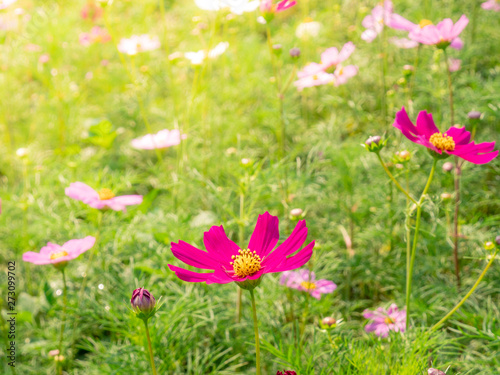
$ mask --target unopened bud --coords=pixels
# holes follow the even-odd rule
[[[442,193],[441,196],[442,200],[447,200],[451,199],[452,195],[449,193]]]
[[[478,111],[472,111],[468,113],[468,118],[471,119],[480,119],[482,115],[482,113]]]
[[[451,172],[453,170],[454,166],[452,162],[445,162],[442,167],[443,171],[447,172]]]
[[[28,149],[26,148],[20,148],[16,150],[16,155],[20,158],[26,157],[28,153]]]
[[[289,50],[289,55],[293,58],[299,58],[301,54],[301,50],[299,48],[295,47]]]
[[[251,159],[247,158],[242,158],[240,162],[242,166],[246,167],[247,166],[251,165]]]
[[[491,250],[495,248],[495,244],[491,241],[488,241],[484,243],[484,246],[485,250]]]
[[[414,72],[415,68],[411,65],[405,65],[404,64],[403,69],[404,74],[412,74]]]
[[[149,319],[155,312],[156,302],[155,298],[151,295],[149,291],[143,288],[134,289],[131,300],[132,309],[136,314],[138,318],[145,320]]]
[[[386,142],[385,140],[384,142],[380,136],[371,136],[366,140],[365,145],[364,145],[367,150],[371,152],[378,152],[385,146]]]
[[[498,236],[497,236],[495,240],[496,244],[500,246],[500,235]]]
[[[295,208],[290,211],[290,215],[293,217],[297,217],[302,216],[303,212],[304,211],[300,208]]]
[[[395,160],[398,162],[403,163],[409,161],[411,158],[411,154],[409,151],[405,150],[401,151],[399,151],[395,153]]]
[[[330,327],[336,324],[336,320],[332,317],[326,317],[322,319],[322,324]]]
[[[275,55],[280,56],[282,52],[282,48],[283,48],[281,44],[274,44],[272,47],[272,49]]]

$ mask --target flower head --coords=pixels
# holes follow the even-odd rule
[[[408,21],[401,16],[397,14],[393,13],[393,5],[390,0],[386,0],[382,3],[374,7],[370,15],[368,15],[364,18],[361,25],[367,29],[362,33],[361,38],[366,41],[370,43],[382,32],[384,25],[392,28],[394,24],[405,24],[410,21]]]
[[[229,46],[229,42],[220,42],[212,49],[207,51],[205,50],[200,50],[196,52],[188,52],[184,53],[184,57],[190,61],[194,65],[201,65],[206,58],[214,59],[222,54],[226,51]]]
[[[444,372],[433,368],[429,368],[428,371],[428,375],[446,375],[446,373],[444,373]]]
[[[182,137],[179,130],[175,129],[171,130],[164,129],[154,134],[148,134],[142,137],[134,139],[131,142],[132,146],[137,149],[151,150],[154,149],[162,149],[178,145],[180,144]]]
[[[0,0],[0,10],[1,10],[5,9],[16,2],[18,1],[16,0]]]
[[[316,280],[314,272],[304,269],[296,271],[289,271],[283,272],[282,276],[279,283],[288,287],[309,293],[313,297],[319,300],[322,294],[328,294],[333,292],[337,288],[336,284],[329,280],[322,279]]]
[[[79,41],[81,45],[87,47],[95,43],[105,43],[111,41],[111,37],[105,29],[98,26],[94,26],[89,33],[81,33],[79,37]]]
[[[401,332],[405,332],[406,326],[406,312],[404,309],[400,311],[394,303],[387,310],[381,307],[373,311],[365,310],[363,314],[364,318],[372,320],[372,323],[365,326],[365,332],[374,332],[377,336],[386,337],[389,335],[389,331]]]
[[[142,195],[133,195],[115,196],[111,190],[107,188],[103,188],[98,192],[89,186],[81,182],[74,182],[76,183],[71,183],[69,187],[65,189],[65,194],[69,197],[83,202],[94,208],[99,209],[109,208],[115,211],[125,211],[127,206],[141,204],[143,199]]]
[[[93,22],[94,22],[99,18],[102,16],[103,11],[102,7],[99,6],[93,2],[88,2],[81,10],[81,17],[84,19],[89,19]]]
[[[393,126],[400,130],[406,138],[413,142],[424,146],[433,151],[435,156],[440,156],[454,155],[475,164],[485,164],[491,161],[498,155],[498,151],[494,151],[495,142],[488,142],[477,144],[470,142],[471,134],[463,128],[453,127],[449,128],[446,132],[441,133],[435,124],[431,115],[425,111],[421,111],[417,117],[416,126],[412,123],[403,107],[397,114]]]
[[[294,371],[290,370],[284,370],[284,372],[280,371],[279,372],[278,370],[276,375],[296,375],[298,374]]]
[[[183,241],[172,243],[172,252],[174,256],[188,265],[214,271],[207,273],[194,272],[169,264],[169,268],[182,280],[190,282],[204,282],[208,284],[217,283],[221,284],[236,282],[240,287],[252,289],[259,284],[263,274],[281,272],[298,268],[305,264],[310,259],[314,245],[314,241],[309,244],[292,256],[302,245],[306,239],[308,231],[304,220],[299,221],[292,233],[282,244],[276,247],[279,239],[279,219],[267,212],[259,216],[255,228],[247,248],[241,248],[227,237],[222,226],[213,226],[209,231],[204,233],[204,243],[207,251],[203,251]]]
[[[151,36],[147,34],[139,35],[140,36],[134,35],[129,38],[125,38],[121,39],[117,47],[120,52],[129,55],[136,55],[137,53],[151,51],[160,48],[160,42],[157,36]]]
[[[491,10],[496,12],[500,12],[500,3],[496,0],[489,0],[481,4],[481,7],[486,10]]]
[[[95,237],[89,236],[82,239],[74,239],[67,242],[61,246],[50,242],[45,246],[41,248],[39,253],[30,251],[23,254],[23,261],[39,265],[53,264],[54,265],[62,266],[66,265],[68,261],[76,258],[80,255],[94,246],[96,240]]]
[[[321,24],[318,22],[314,21],[311,19],[306,19],[303,23],[299,24],[296,30],[295,34],[298,38],[305,39],[309,37],[314,38],[318,36],[321,28]]]
[[[310,63],[303,68],[303,70],[298,72],[297,77],[302,78],[324,72],[348,59],[355,49],[353,42],[348,42],[341,48],[340,53],[336,47],[332,47],[325,50],[321,55],[321,59],[320,63]]]
[[[452,20],[448,18],[440,22],[436,25],[434,25],[429,21],[421,22],[418,27],[414,27],[410,30],[409,37],[413,40],[423,44],[434,45],[440,48],[445,48],[449,46],[456,49],[460,49],[463,47],[463,43],[459,36],[469,22],[468,18],[463,14],[458,21],[454,25]]]
[[[270,22],[276,13],[279,13],[292,7],[296,5],[297,2],[294,0],[283,0],[273,5],[273,0],[262,0],[260,4],[260,10],[266,22]]]

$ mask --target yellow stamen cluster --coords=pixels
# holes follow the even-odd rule
[[[384,321],[386,324],[394,324],[395,322],[392,318],[388,317],[386,317]]]
[[[98,193],[100,200],[107,200],[111,199],[115,197],[114,193],[109,189],[107,188],[102,188]]]
[[[317,75],[313,75],[313,80],[318,80],[318,76]]]
[[[425,19],[423,19],[419,22],[419,26],[421,29],[427,26],[432,25],[434,24],[429,20]]]
[[[438,149],[442,151],[444,150],[447,151],[453,151],[455,148],[455,143],[453,138],[452,137],[445,134],[438,133],[434,133],[430,138],[429,141]]]
[[[306,281],[305,281],[301,283],[301,286],[305,289],[309,291],[310,290],[315,290],[316,288],[316,284],[312,282]]]
[[[239,255],[232,255],[233,262],[229,262],[233,267],[234,274],[239,277],[245,277],[250,276],[258,272],[261,268],[261,259],[259,255],[254,250],[253,252],[249,249],[239,249]]]
[[[61,250],[63,251],[55,252],[51,253],[50,255],[50,259],[53,260],[69,255],[67,251],[65,250]]]

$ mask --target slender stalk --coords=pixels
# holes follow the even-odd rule
[[[243,246],[244,240],[244,212],[245,199],[244,186],[240,193],[240,203],[239,234],[239,240],[240,246]],[[242,307],[242,289],[237,286],[237,291],[236,314],[236,320],[238,324],[241,321]]]
[[[150,336],[149,329],[148,325],[147,320],[144,320],[145,329],[146,333],[149,354],[152,371],[152,373],[153,375],[157,375],[156,367],[155,367],[153,351]]]
[[[406,297],[406,323],[408,326],[410,319],[410,304],[413,272],[416,255],[421,218],[422,205],[426,195],[431,183],[436,168],[437,160],[438,159],[434,159],[427,183],[417,204],[417,212],[415,228],[413,241],[412,246],[410,264],[409,270],[407,270]]]
[[[493,263],[498,252],[498,249],[492,256],[490,260],[481,274],[475,283],[469,291],[455,307],[437,323],[430,329],[433,331],[440,327],[447,320],[458,310],[473,293],[480,283],[484,277],[486,273]]]
[[[59,345],[59,355],[62,355],[63,353],[62,349],[63,345],[63,339],[66,321],[67,299],[67,284],[66,279],[65,272],[64,268],[61,269],[64,288],[63,289],[63,305],[62,318],[62,322],[60,330]],[[62,374],[62,363],[60,360],[57,367],[58,367],[59,374]]]
[[[256,310],[256,306],[254,292],[253,290],[250,290],[251,299],[252,305],[252,309],[254,325],[255,338],[256,356],[256,375],[261,375],[260,362],[260,344],[259,337],[258,322]]]
[[[410,277],[409,273],[411,260],[411,217],[410,213],[411,213],[409,205],[409,200],[407,197],[406,202],[407,211],[406,222],[406,285],[408,285],[408,281]],[[409,192],[409,168],[407,165],[406,174],[406,187]]]
[[[417,204],[417,201],[412,197],[409,194],[398,182],[389,170],[383,161],[381,157],[379,152],[376,153],[376,154],[382,166],[386,172],[389,177],[396,186],[412,203]]]
[[[455,203],[454,213],[453,232],[453,254],[455,273],[457,285],[457,289],[461,287],[459,256],[459,232],[458,228],[460,204],[460,190],[461,168],[460,160],[456,156],[454,157],[455,167],[454,181]],[[452,80],[447,53],[445,48],[444,55],[446,66],[448,79],[449,99],[451,127],[455,124],[454,115]]]
[[[381,61],[380,59],[381,67],[381,78],[382,96],[381,94],[382,101],[381,105],[382,107],[383,123],[385,128],[387,125],[387,101],[386,78],[386,59],[385,38],[385,34],[386,34],[385,30],[386,28],[384,24],[382,24],[382,28],[380,40],[380,49]]]

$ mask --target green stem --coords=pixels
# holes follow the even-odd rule
[[[256,375],[261,375],[260,362],[260,346],[259,337],[258,322],[256,310],[256,306],[254,292],[253,290],[250,290],[252,306],[253,319],[254,323],[255,340],[256,354]]]
[[[484,277],[486,273],[493,263],[498,252],[498,249],[492,256],[490,260],[481,274],[475,283],[469,291],[464,297],[450,312],[431,328],[431,331],[433,331],[440,327],[447,320],[458,310],[473,293],[480,283]]]
[[[244,240],[244,210],[245,200],[244,187],[242,187],[242,191],[240,193],[240,203],[239,234],[239,242],[240,246],[243,246]],[[237,290],[236,316],[237,323],[241,322],[242,306],[242,289],[238,287]]]
[[[452,127],[455,123],[454,118],[454,111],[453,96],[452,83],[452,79],[449,64],[448,55],[445,48],[443,51],[444,52],[444,56],[446,67],[448,79],[449,98],[450,114],[450,120],[451,124],[450,124]]]
[[[383,122],[385,128],[387,124],[387,101],[386,78],[386,62],[385,39],[385,28],[386,28],[384,24],[382,24],[382,30],[380,39],[381,69],[381,75],[382,97],[381,95],[382,101],[382,106]]]
[[[67,299],[67,284],[66,279],[65,272],[64,268],[61,269],[63,281],[64,288],[63,286],[63,305],[62,318],[62,322],[60,330],[59,345],[59,355],[62,356],[63,354],[62,348],[63,346],[63,339],[66,321]],[[62,373],[62,361],[58,361],[58,365],[59,373]]]
[[[411,295],[412,279],[417,246],[418,242],[418,236],[420,227],[422,206],[424,200],[431,183],[436,168],[437,160],[438,159],[434,159],[427,183],[417,204],[417,212],[415,228],[414,236],[413,240],[409,270],[407,270],[406,305],[406,324],[408,325],[410,321],[410,301]]]
[[[417,201],[412,197],[409,194],[397,181],[385,164],[382,159],[379,152],[376,153],[376,154],[382,166],[386,172],[389,177],[400,191],[409,199],[412,203],[417,204]]]
[[[144,320],[145,329],[147,338],[148,348],[151,366],[153,375],[157,375],[156,367],[155,367],[153,351],[150,336],[149,329],[148,325],[147,320]]]

